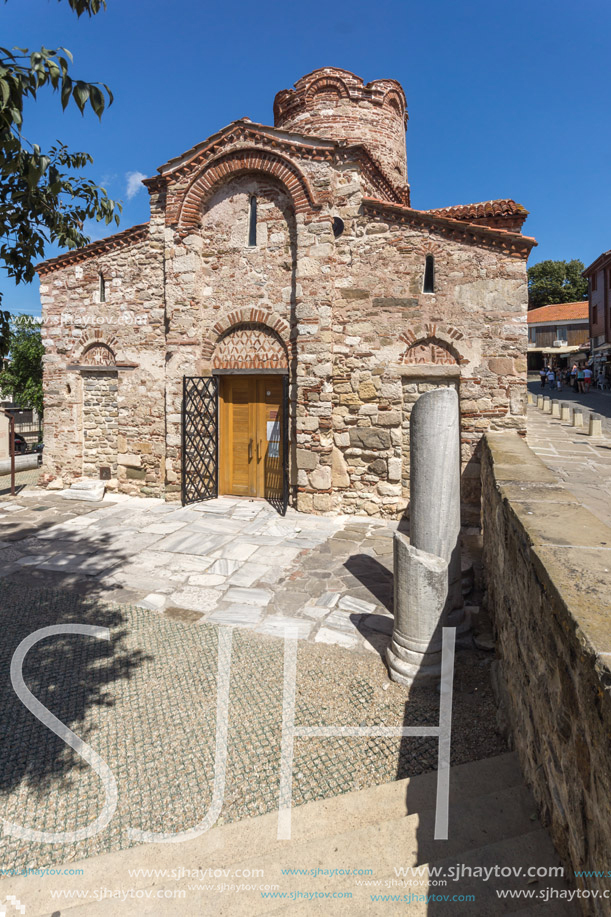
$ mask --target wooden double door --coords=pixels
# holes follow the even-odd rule
[[[279,375],[236,374],[220,376],[219,433],[219,493],[282,500],[284,490],[283,377]]]

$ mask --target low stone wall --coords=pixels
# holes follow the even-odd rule
[[[592,514],[569,492],[516,434],[487,434],[482,454],[482,505],[484,537],[484,569],[487,605],[494,623],[498,661],[495,676],[499,706],[499,721],[519,755],[524,775],[532,789],[570,879],[574,870],[608,870],[611,841],[611,530]],[[609,899],[582,899],[583,913],[594,915],[609,914]],[[591,890],[611,888],[611,880],[600,878],[575,879],[577,885]]]

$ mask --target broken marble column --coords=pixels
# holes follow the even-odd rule
[[[458,393],[452,388],[439,388],[423,394],[414,405],[410,421],[410,544],[417,549],[442,558],[448,562],[448,588],[453,608],[462,606],[460,536],[460,438]]]
[[[460,531],[460,443],[458,395],[453,388],[441,388],[423,394],[414,405],[410,421],[410,542],[398,531],[394,537],[395,589],[393,638],[387,654],[391,680],[408,685],[439,677],[441,668],[442,627],[455,625],[462,631],[465,627],[461,581]]]
[[[387,651],[387,659],[391,680],[408,685],[439,677],[441,669],[441,618],[447,602],[448,592],[448,562],[442,558],[414,548],[403,534],[397,532],[394,537],[395,596],[394,601],[395,618],[391,643]]]

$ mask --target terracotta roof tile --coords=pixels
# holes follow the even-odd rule
[[[585,301],[557,304],[552,304],[527,311],[527,320],[528,324],[535,324],[539,322],[587,319],[589,315],[589,304],[587,300]]]
[[[459,220],[485,219],[492,217],[501,217],[519,215],[527,216],[528,212],[523,206],[510,199],[501,199],[483,202],[433,209],[426,212]]]

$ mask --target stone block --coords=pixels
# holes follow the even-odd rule
[[[350,430],[350,445],[355,448],[360,448],[376,450],[382,450],[390,448],[391,442],[390,434],[388,430],[375,428],[366,428],[358,427]]]
[[[127,467],[140,468],[142,464],[142,460],[140,455],[129,453],[124,454],[117,454],[117,461],[118,465],[126,466]]]
[[[361,401],[370,401],[375,400],[378,396],[375,385],[370,381],[365,381],[358,387],[358,394]]]
[[[513,359],[506,357],[495,357],[488,360],[488,366],[490,371],[500,376],[515,375]]]
[[[140,480],[145,480],[146,476],[146,469],[141,469],[127,467],[126,471],[126,475],[127,479]]]
[[[310,485],[316,490],[327,490],[331,487],[332,475],[332,470],[330,465],[319,465],[310,473],[309,477]]]
[[[401,458],[390,458],[388,461],[388,477],[389,481],[393,482],[397,482],[401,480],[402,466],[403,463]]]
[[[332,486],[336,488],[350,487],[350,478],[345,460],[341,451],[335,447],[332,448]]]
[[[401,424],[402,418],[401,413],[398,411],[389,410],[391,411],[378,411],[376,423],[378,426],[395,427]]]
[[[389,297],[375,297],[373,300],[373,305],[374,309],[381,308],[417,309],[419,304],[417,298]]]
[[[332,496],[329,494],[313,494],[313,499],[312,504],[315,511],[320,512],[329,512],[332,508]]]
[[[309,450],[299,449],[296,452],[297,469],[302,469],[308,471],[315,469],[319,463],[319,455]]]

